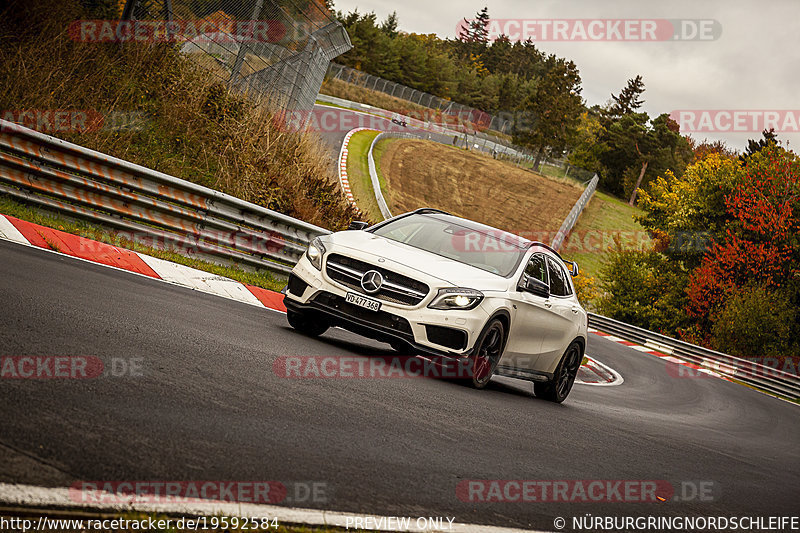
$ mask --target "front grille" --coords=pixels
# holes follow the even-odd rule
[[[288,280],[288,288],[289,292],[299,297],[302,297],[308,285],[306,282],[293,273],[290,273]]]
[[[430,289],[425,283],[415,280],[379,266],[372,265],[366,262],[337,254],[331,254],[328,258],[326,264],[326,273],[332,279],[353,290],[366,294],[363,290],[360,283],[363,276],[367,271],[374,270],[380,272],[385,280],[379,292],[368,295],[385,301],[412,306],[420,303],[427,295]]]
[[[398,332],[411,335],[412,331],[410,324],[406,319],[383,311],[372,311],[349,303],[342,297],[323,291],[316,295],[313,299],[314,302],[326,307],[335,309],[347,316],[362,320],[366,322],[394,330]]]
[[[460,350],[466,348],[467,336],[465,331],[447,327],[431,325],[425,325],[426,333],[427,337],[430,342],[451,348],[451,349]]]

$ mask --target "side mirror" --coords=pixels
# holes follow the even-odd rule
[[[549,298],[550,296],[549,286],[545,283],[535,278],[528,276],[524,279],[522,290],[544,298]]]
[[[355,220],[351,222],[350,223],[347,229],[350,230],[361,230],[365,229],[368,225],[368,222],[358,221]]]
[[[579,274],[579,268],[577,262],[573,261],[572,264],[571,272],[572,277],[577,277]]]

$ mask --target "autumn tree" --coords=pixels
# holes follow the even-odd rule
[[[780,301],[797,306],[800,288],[800,161],[797,156],[772,142],[746,158],[746,178],[729,194],[724,197],[726,209],[732,219],[722,239],[713,245],[691,277],[688,290],[690,315],[697,319],[703,333],[709,334],[732,298],[743,290],[760,291],[776,304]],[[800,334],[800,327],[794,327],[794,335]]]

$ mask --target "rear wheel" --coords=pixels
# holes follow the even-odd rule
[[[287,310],[287,318],[290,325],[296,330],[306,335],[312,336],[316,337],[324,333],[330,326],[324,318],[316,314],[310,314]]]
[[[502,354],[505,338],[505,329],[502,322],[497,319],[493,319],[485,328],[476,342],[470,365],[471,371],[471,379],[465,380],[472,386],[477,389],[483,389],[488,383],[493,375]]]
[[[543,383],[534,383],[534,391],[536,396],[543,399],[557,403],[562,403],[568,396],[574,383],[579,368],[582,360],[580,344],[574,341],[568,348],[562,358],[555,372],[553,380]]]

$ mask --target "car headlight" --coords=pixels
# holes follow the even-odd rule
[[[306,252],[306,255],[312,265],[318,270],[322,270],[322,258],[326,250],[319,237],[313,240],[310,244]]]
[[[465,288],[445,288],[439,290],[437,295],[428,306],[428,308],[450,310],[448,309],[461,310],[467,310],[475,308],[484,298],[483,293],[477,290]]]

